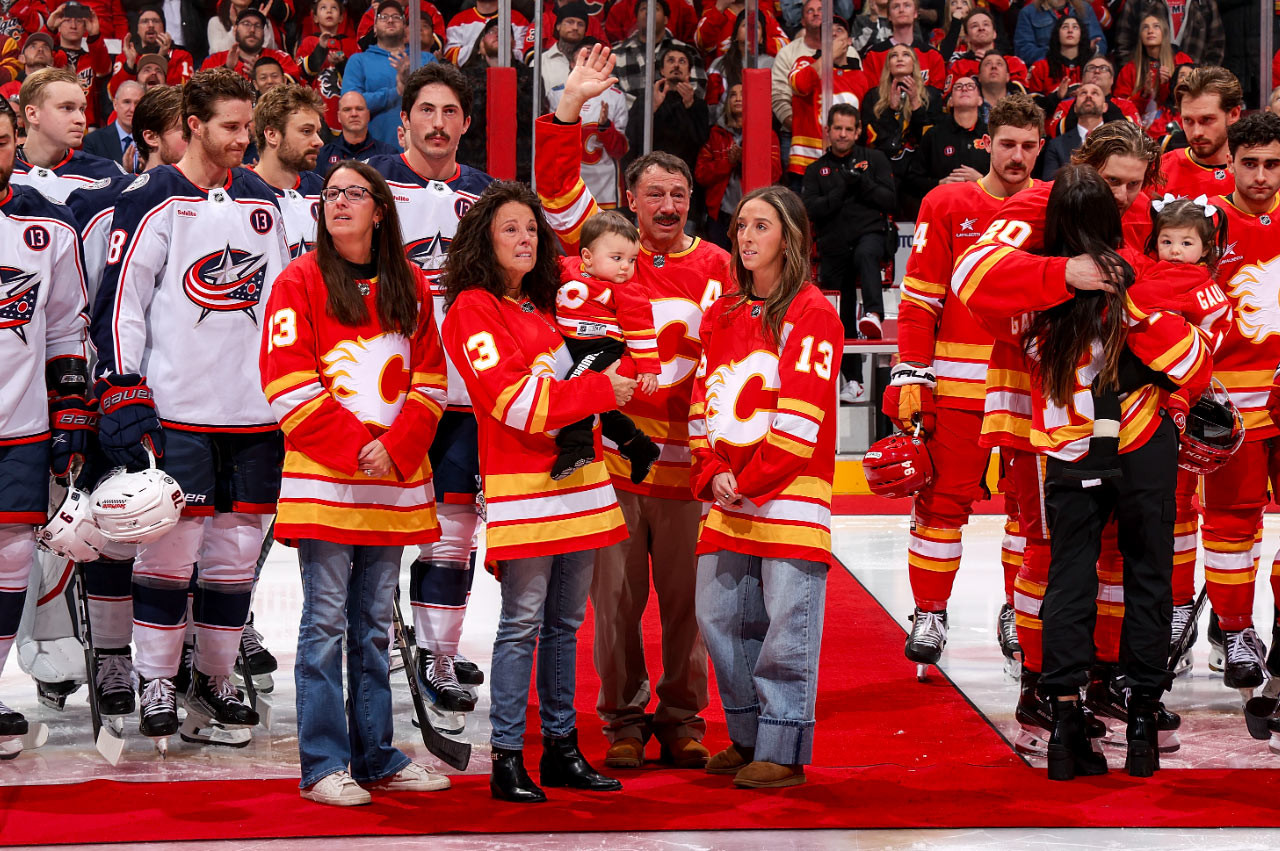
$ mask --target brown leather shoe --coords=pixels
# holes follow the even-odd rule
[[[716,774],[735,774],[751,762],[753,749],[739,747],[731,743],[729,747],[711,757],[706,764],[705,769],[707,773]]]
[[[707,766],[710,755],[709,750],[699,741],[690,737],[682,737],[669,744],[663,744],[661,749],[660,762],[682,769],[700,769]]]
[[[779,788],[804,784],[806,779],[802,765],[783,765],[762,761],[754,761],[736,773],[733,781],[734,785],[746,788]]]
[[[642,767],[644,760],[644,744],[639,738],[627,737],[614,741],[608,749],[604,762],[605,766],[612,768],[632,769]]]

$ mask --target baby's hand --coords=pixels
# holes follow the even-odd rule
[[[649,395],[656,391],[658,384],[656,375],[651,373],[644,373],[638,377],[639,385],[638,389],[644,394]]]

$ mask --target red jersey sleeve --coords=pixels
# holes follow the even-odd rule
[[[789,82],[793,92],[802,96],[810,96],[820,84],[820,79],[817,65],[811,57],[805,56],[798,59],[789,77]]]
[[[559,237],[567,255],[577,254],[580,231],[583,223],[600,209],[581,177],[581,123],[563,124],[555,122],[552,114],[538,118],[536,131],[539,142],[535,149],[534,165],[538,194],[548,220]]]
[[[902,361],[928,364],[933,362],[937,328],[947,296],[954,263],[949,219],[940,198],[940,193],[934,191],[924,197],[916,221],[916,229],[901,288],[902,298],[899,311],[899,349]]]
[[[717,474],[731,471],[728,465],[710,447],[705,413],[706,407],[706,394],[705,381],[708,370],[706,358],[704,353],[700,358],[693,383],[689,412],[689,443],[692,457],[691,488],[694,498],[706,502],[713,501],[714,496],[711,489],[712,481]],[[723,300],[718,300],[704,311],[700,326],[699,335],[702,353],[708,350]]]
[[[613,287],[613,295],[618,323],[622,330],[627,352],[634,362],[637,373],[660,374],[661,362],[658,355],[657,337],[651,303],[635,281]]]

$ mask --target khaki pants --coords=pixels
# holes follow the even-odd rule
[[[596,710],[606,723],[604,733],[610,741],[631,737],[646,740],[652,734],[665,744],[682,737],[702,738],[706,724],[698,715],[708,704],[708,657],[696,623],[695,606],[697,558],[695,552],[702,507],[698,501],[671,500],[618,491],[617,496],[631,537],[597,553],[591,592],[595,620],[594,665],[602,683]],[[641,622],[650,596],[650,561],[661,621],[662,675],[657,685],[658,706],[651,717],[645,714],[652,694],[644,655]]]

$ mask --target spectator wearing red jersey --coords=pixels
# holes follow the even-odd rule
[[[953,54],[962,53],[969,49],[964,34],[964,20],[974,7],[971,0],[948,0],[944,3],[940,25],[929,33],[928,42],[943,55],[944,59],[949,61]]]
[[[996,24],[994,14],[986,8],[976,8],[964,20],[964,31],[969,50],[953,56],[948,68],[948,81],[963,76],[978,76],[982,59],[994,52],[1004,56],[1011,80],[1025,86],[1028,76],[1027,67],[1017,56],[998,43]]]
[[[208,52],[215,53],[230,49],[236,43],[235,32],[235,24],[241,12],[250,7],[252,0],[218,0],[215,14],[209,20],[207,26]],[[283,45],[283,39],[278,39],[274,28],[268,21],[262,37],[262,46],[269,48],[276,49]]]
[[[945,85],[946,63],[941,54],[931,46],[920,34],[917,24],[919,13],[918,0],[889,0],[888,17],[894,33],[887,39],[872,45],[863,52],[863,70],[873,79],[879,79],[885,66],[890,48],[899,45],[908,46],[914,51],[924,83],[940,91]]]
[[[568,17],[580,19],[583,23],[583,37],[602,42],[606,39],[604,25],[603,6],[596,0],[590,4],[579,0],[544,0],[543,9],[543,43],[538,49],[546,52],[555,46],[559,37],[557,33],[560,23]],[[527,31],[522,53],[531,65],[535,46],[534,27],[530,26]],[[566,68],[564,75],[557,80],[556,85],[563,83],[569,72]],[[568,7],[574,9],[578,14],[570,15],[565,11]],[[544,63],[544,77],[546,72]]]
[[[645,11],[624,1],[613,2],[609,7],[605,20],[605,32],[608,43],[616,45],[634,35],[637,29],[645,26]],[[689,43],[694,39],[699,16],[689,0],[663,0],[667,22],[666,27],[676,39]]]
[[[1141,21],[1139,43],[1125,66],[1120,71],[1113,90],[1116,95],[1130,99],[1138,109],[1143,127],[1149,127],[1156,117],[1162,105],[1169,102],[1176,65],[1193,63],[1193,59],[1172,45],[1168,21],[1155,15],[1148,15]]]
[[[823,148],[822,82],[820,56],[799,58],[788,80],[792,91],[792,134],[790,140],[788,172],[794,175],[802,175],[809,164],[820,156]],[[833,16],[832,31],[832,92],[833,104],[845,103],[857,109],[874,80],[857,67],[857,61],[847,53],[850,42],[848,27],[843,19]]]
[[[78,77],[87,99],[86,121],[90,128],[103,123],[98,101],[103,80],[111,71],[111,60],[100,34],[98,17],[90,7],[79,3],[68,2],[54,10],[49,16],[47,26],[50,32],[54,34],[56,43],[53,58],[54,67],[67,67]]]
[[[112,97],[123,82],[138,79],[140,57],[147,55],[160,56],[164,61],[164,78],[160,81],[172,85],[183,85],[195,71],[194,59],[189,51],[174,46],[173,39],[167,31],[162,5],[157,3],[143,7],[137,18],[136,33],[127,33],[123,40],[123,51],[115,60],[112,76],[108,84],[108,92]]]
[[[1037,94],[1053,95],[1059,100],[1066,97],[1071,87],[1080,83],[1084,64],[1088,60],[1090,51],[1082,49],[1083,30],[1078,19],[1067,15],[1057,21],[1050,36],[1048,52],[1045,58],[1036,61],[1031,68],[1027,91]]]
[[[695,32],[695,44],[704,56],[713,58],[723,55],[729,48],[745,12],[745,4],[740,0],[704,0],[704,12]],[[773,14],[763,8],[766,4],[762,4],[758,12],[761,22],[763,52],[771,56],[787,44],[788,40]]]
[[[730,248],[729,222],[743,194],[741,180],[743,99],[741,82],[729,87],[719,119],[711,128],[708,140],[699,152],[694,173],[695,182],[704,189],[708,218],[708,239],[726,249]],[[771,132],[771,183],[779,182],[782,172],[781,152],[776,134]]]
[[[328,127],[336,132],[341,125],[338,119],[338,103],[341,92],[342,73],[348,58],[361,50],[354,36],[344,33],[345,11],[339,0],[319,0],[314,7],[312,16],[317,30],[315,34],[303,38],[299,47],[300,65],[304,80],[320,95],[325,105],[325,120]]]
[[[229,49],[210,55],[201,66],[202,70],[224,66],[251,80],[255,64],[260,58],[269,57],[279,62],[284,74],[296,83],[303,78],[297,63],[288,54],[264,46],[264,34],[268,25],[268,18],[256,8],[247,8],[240,12],[234,27],[235,43]]]
[[[1113,96],[1112,89],[1115,74],[1114,65],[1106,56],[1095,55],[1085,65],[1082,75],[1082,83],[1089,82],[1097,84],[1102,90],[1107,100],[1107,107],[1103,123],[1124,119],[1140,125],[1138,111],[1132,102],[1125,98]],[[1075,121],[1072,112],[1073,99],[1068,99],[1059,102],[1048,122],[1047,135],[1053,137],[1064,131],[1075,127]]]
[[[745,12],[736,16],[734,28],[735,36],[727,50],[716,58],[709,66],[706,99],[711,112],[712,122],[717,118],[727,89],[742,81],[742,73],[746,66],[747,44],[746,46],[747,24]],[[757,43],[757,68],[771,69],[775,58],[764,52],[765,43],[764,14],[758,12]]]

